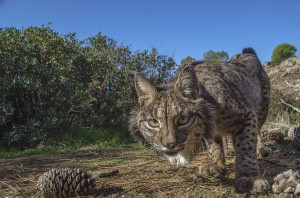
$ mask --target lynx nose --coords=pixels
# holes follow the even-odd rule
[[[165,147],[169,149],[170,150],[172,150],[176,148],[176,143],[174,140],[173,142],[169,142],[165,144]]]
[[[168,135],[167,137],[163,137],[161,140],[162,145],[169,150],[175,150],[177,146],[177,140],[175,136],[173,135]]]

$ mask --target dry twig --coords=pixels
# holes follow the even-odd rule
[[[285,102],[281,99],[281,102],[286,105],[292,108],[299,113],[300,113],[300,108],[295,107]]]
[[[118,175],[120,171],[118,170],[115,170],[105,173],[98,174],[100,175],[97,177],[110,177]]]
[[[271,122],[267,122],[267,123],[272,125],[276,125],[288,128],[291,126],[289,125],[279,123]]]
[[[18,190],[16,188],[9,184],[3,181],[0,181],[1,184],[6,186],[13,190],[15,193],[18,193]]]

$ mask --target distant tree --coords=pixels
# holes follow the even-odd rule
[[[203,60],[209,62],[224,62],[228,61],[229,57],[228,53],[224,51],[219,51],[215,52],[211,50],[210,50],[206,52],[205,52],[203,56]]]
[[[294,56],[295,56],[296,51],[297,51],[296,47],[290,44],[284,43],[282,43],[275,47],[275,48],[272,53],[272,58],[271,63],[273,66],[281,63],[282,61]]]
[[[188,56],[187,57],[181,60],[181,65],[185,64],[186,63],[195,61],[195,58]]]

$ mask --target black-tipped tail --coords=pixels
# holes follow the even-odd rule
[[[254,49],[250,47],[248,48],[244,48],[242,52],[242,54],[250,54],[257,55]]]

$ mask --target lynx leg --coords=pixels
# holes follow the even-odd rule
[[[199,172],[202,174],[211,175],[219,174],[220,173],[224,173],[226,168],[225,165],[225,160],[224,156],[223,147],[222,137],[217,136],[214,140],[208,140],[207,145],[208,143],[208,163],[206,163],[202,164],[199,168]]]
[[[270,155],[272,151],[272,149],[270,147],[266,146],[262,143],[262,137],[261,139],[260,129],[257,135],[257,155],[260,160],[261,158],[270,156]]]
[[[272,149],[269,147],[263,144],[262,140],[261,135],[259,132],[257,135],[257,153],[258,159],[264,158],[270,156],[271,152],[272,154]],[[233,146],[232,139],[231,137],[223,137],[224,153],[226,157],[229,156],[235,156],[235,151]]]
[[[259,168],[256,151],[258,129],[256,121],[256,117],[254,113],[250,113],[248,117],[245,118],[243,123],[241,123],[240,127],[232,134],[236,153],[235,169],[236,179],[235,187],[238,192],[248,192],[254,194],[261,194],[265,193],[270,189],[269,184],[266,180],[259,177]]]

